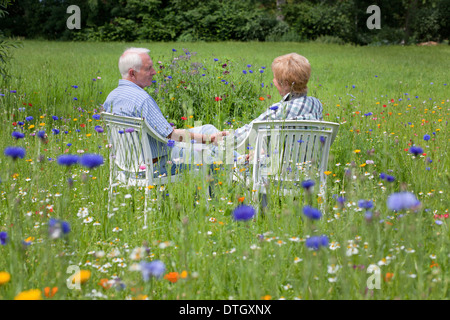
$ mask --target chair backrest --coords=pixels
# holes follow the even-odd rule
[[[319,173],[322,183],[325,179],[324,171],[326,171],[330,147],[337,135],[339,124],[330,122],[319,121],[293,120],[278,120],[274,121],[257,121],[253,122],[253,129],[256,133],[256,139],[254,148],[255,154],[253,161],[253,183],[260,183],[262,178],[273,177],[277,180],[288,181],[301,181],[307,176],[311,174],[311,170]]]
[[[152,159],[157,156],[152,155],[148,139],[148,134],[157,140],[163,142],[167,141],[149,127],[144,119],[117,115],[109,113],[101,113],[106,124],[109,143],[111,144],[112,154],[115,164],[119,169],[130,172],[146,171],[139,168],[143,165],[150,165],[151,170],[153,166]]]

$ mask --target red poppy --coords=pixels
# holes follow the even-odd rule
[[[17,126],[17,123],[15,122],[12,123],[13,126]]]
[[[86,125],[84,124],[80,124],[80,127],[84,128]]]
[[[221,101],[222,99],[223,98],[217,97],[215,97],[215,101]]]
[[[30,103],[27,105],[32,106],[32,104]]]
[[[187,117],[181,117],[182,120],[187,120]]]

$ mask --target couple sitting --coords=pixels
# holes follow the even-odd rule
[[[176,141],[188,142],[194,140],[198,143],[210,142],[217,145],[223,139],[234,139],[237,145],[246,138],[252,127],[252,122],[236,129],[232,135],[225,131],[221,131],[209,124],[187,130],[174,128],[169,124],[154,100],[144,89],[152,84],[152,79],[157,73],[154,67],[153,62],[149,55],[149,50],[144,48],[128,48],[119,59],[119,70],[122,76],[118,86],[109,94],[103,106],[105,111],[119,115],[144,118],[151,127],[161,136]],[[292,53],[275,58],[272,64],[272,70],[274,77],[273,82],[282,97],[281,101],[271,106],[254,121],[277,120],[322,120],[322,105],[318,99],[307,95],[307,84],[310,78],[311,68],[308,60],[304,57],[295,53]],[[152,154],[158,156],[153,159],[153,163],[159,163],[159,175],[167,174],[168,146],[149,137]],[[175,174],[176,166],[172,166],[171,174]],[[187,137],[190,141],[184,141]]]

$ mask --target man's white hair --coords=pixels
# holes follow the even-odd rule
[[[133,48],[133,47],[125,50],[119,59],[118,67],[123,79],[124,78],[127,78],[129,69],[131,68],[139,72],[142,65],[142,59],[141,54],[148,54],[151,50],[144,48]]]

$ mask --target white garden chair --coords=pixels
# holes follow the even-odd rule
[[[284,195],[294,193],[301,188],[301,182],[309,178],[315,180],[318,175],[320,182],[320,194],[325,194],[326,178],[324,173],[327,169],[327,165],[330,148],[336,137],[340,124],[323,121],[295,120],[276,120],[274,121],[255,121],[247,138],[236,149],[241,150],[250,149],[250,161],[252,172],[251,182],[254,194],[254,199],[258,199],[259,193],[266,193],[269,187],[279,189]],[[239,178],[243,178],[249,183],[249,177],[245,178],[241,173]]]
[[[122,116],[104,112],[102,117],[106,124],[108,139],[111,146],[110,161],[110,185],[108,207],[108,212],[113,192],[113,188],[121,184],[129,187],[133,186],[145,188],[145,193],[144,208],[145,214],[147,209],[147,199],[150,191],[149,186],[155,186],[162,185],[180,180],[182,173],[174,175],[154,176],[155,166],[153,159],[158,158],[158,154],[152,154],[149,142],[149,136],[159,142],[167,145],[168,139],[158,134],[155,130],[150,127],[145,119],[132,117]],[[189,154],[191,147],[191,143],[177,143],[178,146],[189,150],[185,154]]]

